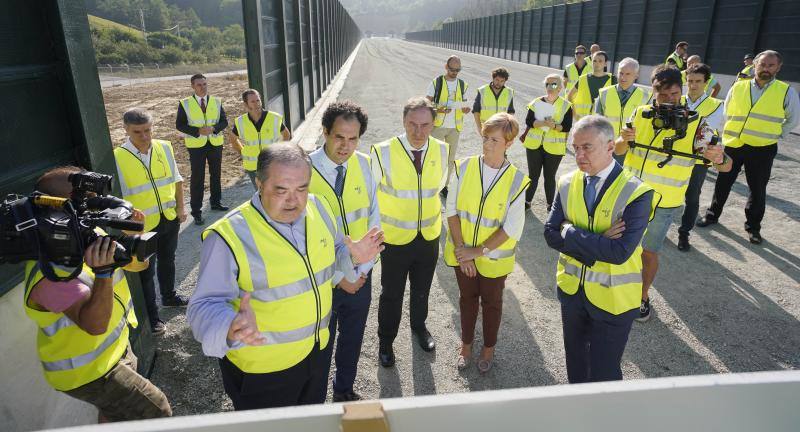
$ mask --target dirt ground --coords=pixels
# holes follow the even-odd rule
[[[693,251],[685,254],[676,250],[676,228],[672,229],[664,246],[660,270],[651,293],[655,315],[649,323],[634,325],[622,364],[626,380],[681,375],[793,369],[800,367],[800,245],[791,240],[800,220],[800,192],[796,175],[800,166],[800,137],[793,135],[781,144],[769,188],[762,246],[750,245],[742,226],[747,191],[743,174],[734,188],[719,225],[709,229],[696,228],[692,236]],[[507,281],[494,370],[482,377],[474,367],[459,373],[454,365],[460,338],[458,291],[453,272],[440,261],[431,289],[428,327],[438,343],[435,352],[425,353],[409,337],[407,304],[396,345],[397,367],[383,370],[377,363],[377,306],[380,293],[380,264],[375,268],[372,290],[373,298],[354,390],[369,398],[451,393],[566,383],[560,312],[555,292],[556,253],[547,247],[542,236],[545,207],[540,183],[517,254],[517,266]],[[441,73],[449,50],[391,40],[365,39],[339,99],[353,99],[366,107],[371,120],[359,149],[401,133],[401,106],[408,97],[422,94],[433,77]],[[165,391],[178,415],[224,411],[233,408],[223,391],[216,359],[205,357],[190,333],[182,310],[166,310],[161,316],[168,321],[168,333],[158,340],[158,355],[152,380]],[[156,111],[156,135],[177,141],[173,128],[177,99],[189,93],[188,83],[165,83],[143,90],[113,89],[105,93],[112,125],[118,125],[120,113],[129,106],[141,105]],[[550,69],[464,53],[461,76],[470,86],[469,99],[480,85],[489,81],[489,71],[496,66],[506,66],[512,75],[509,85],[516,90],[517,119],[524,121],[526,103],[543,93],[541,82]],[[185,226],[181,234],[177,264],[180,293],[188,295],[194,290],[200,246],[198,227]],[[226,178],[234,182],[224,190],[224,201],[233,204],[246,200],[253,192],[248,182],[236,181],[240,164],[228,148],[224,158]],[[231,117],[240,110],[236,94],[246,86],[246,81],[211,81],[211,93],[222,97]],[[463,157],[480,153],[479,138],[469,117],[456,155]],[[523,148],[518,144],[509,151],[509,159],[524,171],[527,167]],[[703,189],[701,208],[708,206],[716,176],[711,173]],[[574,158],[569,154],[563,159],[558,175],[575,169]],[[175,145],[184,176],[188,175],[185,149]],[[111,128],[116,143],[123,137],[119,128]],[[476,355],[482,341],[479,322],[476,338]]]

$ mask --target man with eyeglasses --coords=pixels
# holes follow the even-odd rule
[[[563,76],[564,84],[565,94],[569,93],[575,85],[581,75],[589,74],[592,70],[586,68],[587,64],[585,60],[586,52],[586,48],[582,45],[578,45],[575,49],[574,55],[576,60],[565,67]]]
[[[432,80],[428,87],[426,95],[427,99],[434,104],[436,111],[432,136],[449,144],[450,150],[448,164],[448,184],[452,171],[452,167],[458,145],[460,134],[463,129],[463,116],[470,112],[470,107],[464,104],[465,96],[468,86],[458,75],[461,70],[461,61],[458,56],[452,55],[448,59],[445,65],[445,74],[440,75]],[[447,187],[441,190],[442,195],[447,196]]]

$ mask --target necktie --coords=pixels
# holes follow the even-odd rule
[[[421,150],[412,150],[412,153],[414,157],[414,165],[418,174],[421,174],[422,170],[422,155],[423,151]]]
[[[206,111],[206,104],[205,99],[204,97],[200,99],[200,106],[203,113],[207,112]]]
[[[337,175],[335,181],[334,189],[335,193],[338,197],[341,197],[343,191],[344,179],[344,172],[345,168],[341,165],[336,167]]]
[[[592,214],[595,204],[596,196],[597,192],[595,187],[600,178],[601,177],[595,176],[586,176],[587,183],[584,190],[584,198],[586,205],[588,213]]]

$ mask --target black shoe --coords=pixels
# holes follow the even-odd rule
[[[440,193],[442,196],[442,197],[446,198],[448,194],[448,189],[449,188],[445,187],[440,191]]]
[[[205,223],[204,218],[200,215],[196,216],[194,216],[194,224],[199,226],[204,224]]]
[[[645,323],[651,318],[651,314],[652,310],[650,304],[649,299],[647,300],[642,300],[639,311],[639,317],[634,319],[638,322]]]
[[[227,211],[229,210],[229,206],[225,206],[221,204],[214,204],[216,205],[211,205],[211,209],[213,210],[220,211]]]
[[[678,250],[684,252],[688,252],[691,248],[689,240],[689,236],[688,233],[684,234],[685,233],[679,233],[679,236],[677,246]]]
[[[759,231],[750,231],[749,234],[749,242],[753,244],[761,244],[763,241]]]
[[[385,344],[379,344],[379,355],[380,363],[382,367],[387,368],[394,366],[395,362],[395,356],[391,344],[383,345]]]
[[[157,322],[151,325],[151,331],[152,335],[156,336],[164,334],[166,331],[166,325],[163,321],[159,320]]]
[[[339,393],[333,392],[333,402],[346,402],[357,401],[362,400],[362,397],[358,394],[351,390],[344,393]]]
[[[702,227],[706,227],[717,223],[719,221],[715,218],[707,215],[698,219],[696,223],[696,226]]]
[[[188,304],[188,300],[184,297],[177,294],[171,297],[162,298],[162,305],[165,307],[186,307]]]
[[[424,351],[429,352],[435,349],[435,343],[430,332],[426,329],[422,329],[418,331],[411,330],[420,346]]]

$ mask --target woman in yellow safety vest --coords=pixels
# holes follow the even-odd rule
[[[498,113],[489,118],[482,126],[483,154],[454,162],[455,175],[450,184],[446,210],[448,232],[444,254],[445,262],[454,269],[460,293],[460,302],[462,346],[456,361],[458,369],[464,369],[470,361],[478,310],[482,306],[482,316],[484,345],[477,364],[479,371],[485,374],[492,366],[493,356],[501,320],[502,298],[506,276],[513,270],[515,262],[515,248],[523,230],[525,215],[520,196],[530,183],[528,178],[506,159],[506,151],[512,144],[519,131],[519,126],[514,116],[507,113]]]
[[[549,74],[544,81],[546,95],[534,99],[528,106],[526,121],[527,128],[525,133],[520,137],[526,150],[529,176],[532,182],[531,187],[527,189],[525,196],[525,208],[529,209],[536,191],[540,174],[544,171],[544,183],[547,211],[549,212],[555,196],[556,182],[556,173],[562,158],[566,151],[566,139],[572,123],[572,104],[560,96],[561,89],[561,80],[558,74]]]

